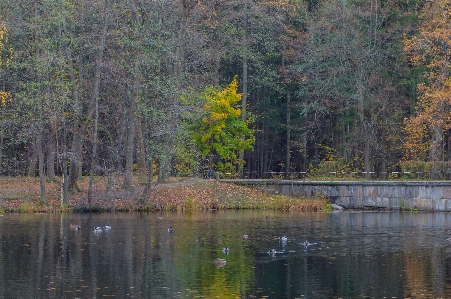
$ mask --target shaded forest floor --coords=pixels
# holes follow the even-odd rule
[[[149,191],[144,195],[145,186],[138,182],[139,178],[135,176],[133,186],[129,191],[121,188],[122,178],[118,177],[114,178],[97,177],[94,181],[91,203],[88,205],[88,178],[84,177],[77,183],[81,191],[69,195],[69,202],[67,207],[61,207],[61,178],[57,178],[54,182],[46,182],[46,200],[44,204],[40,199],[40,191],[39,178],[17,177],[0,177],[0,212],[35,212],[82,211],[125,211],[192,210],[239,209],[269,209],[299,211],[319,211],[327,209],[327,199],[317,199],[293,198],[279,195],[265,193],[253,188],[224,183],[216,180],[210,180],[186,178],[172,178],[166,183],[159,183],[153,182]]]

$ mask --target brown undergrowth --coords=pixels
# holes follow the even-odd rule
[[[134,187],[128,191],[120,188],[120,179],[115,180],[97,177],[94,182],[91,202],[89,205],[87,196],[88,186],[88,179],[84,178],[79,181],[80,192],[69,194],[69,201],[67,206],[61,206],[60,194],[61,186],[61,178],[53,182],[46,182],[46,203],[40,200],[39,178],[9,177],[0,177],[0,212],[32,212],[37,213],[67,211],[137,211],[176,210],[180,211],[199,210],[254,209],[266,209],[296,211],[321,211],[327,209],[327,200],[323,198],[317,199],[295,198],[265,193],[253,188],[224,183],[216,180],[188,179],[173,178],[167,183],[152,183],[151,187],[148,192],[144,194],[144,186],[140,185],[136,176]]]

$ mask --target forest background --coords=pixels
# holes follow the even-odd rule
[[[63,177],[63,204],[67,199],[67,193],[77,191],[79,177],[90,176],[90,188],[93,176],[121,175],[123,189],[131,188],[134,173],[147,174],[147,187],[155,174],[162,183],[172,176],[204,176],[209,168],[238,177],[262,178],[269,172],[350,173],[355,172],[376,173],[383,178],[392,171],[430,173],[432,179],[448,178],[451,155],[451,101],[449,68],[451,35],[450,0],[394,0],[213,0],[209,1],[193,0],[86,0],[62,1],[0,0],[0,176],[40,176],[41,196],[45,196],[45,181]]]

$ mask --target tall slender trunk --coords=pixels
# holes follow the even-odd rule
[[[137,144],[137,156],[138,172],[142,174],[146,174],[146,158],[145,147],[143,137],[143,131],[142,126],[141,119],[138,118],[136,122],[137,127],[136,128],[136,136],[135,136]]]
[[[35,65],[36,71],[36,79],[38,86],[38,92],[37,97],[39,98],[38,109],[39,116],[38,117],[38,127],[37,146],[36,150],[38,155],[38,165],[40,185],[40,199],[42,203],[46,203],[46,194],[44,162],[44,148],[43,150],[44,142],[43,140],[44,138],[45,123],[44,118],[44,107],[45,103],[44,100],[43,79],[44,72],[41,68],[40,64]],[[41,42],[40,31],[35,32],[36,43],[38,44]],[[40,48],[36,47],[37,49],[35,55],[40,58],[45,55],[42,53],[40,53]],[[35,12],[35,17],[39,17],[39,11],[36,5]]]
[[[91,160],[90,171],[89,181],[88,194],[88,206],[90,206],[92,201],[92,189],[94,176],[97,154],[97,144],[98,124],[99,113],[98,110],[98,100],[96,101],[95,112],[94,128],[93,137],[93,147]]]
[[[132,188],[133,170],[133,166],[134,158],[133,160],[134,149],[135,127],[135,107],[134,109],[135,104],[133,103],[135,100],[132,95],[129,99],[130,103],[127,109],[128,122],[127,133],[125,148],[125,174],[123,184],[123,189],[128,189]]]
[[[380,170],[382,179],[387,179],[387,163],[386,159],[387,155],[387,145],[386,138],[387,133],[386,124],[386,111],[384,110],[382,114],[381,123],[381,139],[380,137],[381,143],[382,152],[381,155],[381,168]]]
[[[434,134],[431,146],[430,157],[430,161],[432,161],[432,167],[431,171],[432,179],[440,179],[440,165],[443,160],[443,128],[440,126],[434,126]]]
[[[55,179],[55,155],[56,151],[54,133],[52,129],[50,129],[49,136],[49,138],[47,146],[47,166],[46,168],[47,172],[47,176],[50,181],[54,181]]]
[[[243,46],[243,56],[242,77],[243,85],[242,89],[241,112],[241,118],[244,122],[247,118],[247,111],[248,85],[248,57],[247,53],[248,49],[248,42],[247,38],[248,30],[248,0],[245,0],[244,7],[244,11]],[[244,161],[244,150],[240,150],[238,157],[240,161]],[[239,167],[238,172],[241,176],[243,173],[243,163],[239,163]]]
[[[140,27],[141,23],[140,16],[135,5],[132,1],[135,19],[135,27],[134,31],[135,43],[134,47],[135,53],[134,65],[132,71],[132,89],[129,93],[127,115],[128,124],[125,148],[125,174],[123,184],[123,189],[128,189],[132,188],[134,153],[134,143],[136,132],[136,121],[137,99],[140,82],[139,66],[141,61],[141,54],[140,50],[141,36]]]
[[[43,140],[44,135],[42,125],[41,123],[40,126],[38,136],[38,154],[39,158],[38,159],[39,161],[38,166],[39,170],[40,186],[40,196],[41,202],[46,203],[46,193],[45,180],[44,161]]]
[[[109,10],[109,0],[105,0],[105,5],[103,13],[103,25],[99,44],[98,48],[96,66],[95,65],[94,81],[92,93],[92,99],[95,104],[95,114],[93,138],[93,148],[91,160],[90,175],[89,179],[88,196],[88,206],[90,206],[92,199],[92,188],[97,157],[97,139],[98,129],[99,107],[100,80],[101,67],[103,62],[103,53],[105,48],[107,31],[108,30]]]
[[[357,106],[358,112],[360,119],[360,133],[363,139],[364,137],[363,154],[364,169],[365,175],[363,176],[367,179],[371,179],[370,168],[370,157],[371,135],[369,130],[369,126],[366,122],[364,111],[364,69],[363,71],[364,66],[360,65],[357,68],[357,80],[356,84],[357,92],[357,102],[358,100]]]
[[[287,129],[286,156],[286,168],[285,166],[286,177],[288,178],[290,171],[291,167],[291,113],[290,100],[291,94],[289,91],[287,94],[286,120]]]
[[[37,145],[38,141],[36,139],[34,142],[34,145],[32,149],[32,155],[31,155],[29,167],[28,172],[28,177],[35,177],[36,175],[36,171],[38,164],[38,154]]]
[[[3,155],[4,137],[4,132],[3,134],[4,127],[2,123],[0,123],[0,176],[1,176],[3,172],[2,159]],[[2,90],[4,93],[6,88],[5,84],[5,81],[3,78],[2,83]],[[2,119],[2,112],[0,112],[0,119]],[[0,58],[1,60],[1,56]]]
[[[0,176],[2,175],[3,171],[2,161],[3,151],[4,142],[3,127],[0,127]]]
[[[63,128],[62,145],[62,154],[61,156],[62,174],[61,199],[61,205],[66,206],[67,206],[68,202],[68,193],[69,179],[67,163],[68,162],[67,151],[67,131],[65,114],[65,110],[66,102],[63,106],[62,113],[62,124]]]
[[[451,129],[449,129],[447,130],[446,139],[447,148],[446,155],[446,161],[451,161]]]
[[[67,158],[70,161],[68,175],[68,191],[73,192],[77,192],[79,188],[77,183],[80,173],[79,169],[82,164],[82,154],[81,156],[83,135],[86,125],[83,124],[83,113],[81,107],[79,93],[79,85],[82,84],[83,74],[84,73],[82,61],[82,52],[80,49],[78,56],[78,81],[73,68],[73,59],[70,49],[67,51],[68,69],[71,86],[71,94],[75,123],[72,132],[72,139],[70,151]]]
[[[166,135],[166,152],[160,156],[160,160],[158,181],[163,182],[168,181],[171,171],[172,158],[178,130],[180,113],[180,98],[179,96],[183,87],[183,75],[185,71],[185,66],[184,68],[186,51],[185,45],[186,39],[186,29],[188,25],[188,19],[190,11],[189,5],[186,0],[182,0],[183,20],[181,21],[181,25],[178,31],[178,42],[174,67],[176,75],[176,92],[172,99],[171,110],[169,118],[170,126]]]

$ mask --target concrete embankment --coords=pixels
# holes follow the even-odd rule
[[[406,210],[443,211],[451,211],[451,181],[306,181],[284,180],[221,180],[223,181],[238,184],[252,186],[267,192],[277,192],[283,195],[301,197],[316,197],[325,196],[333,203],[348,209],[369,209]]]

